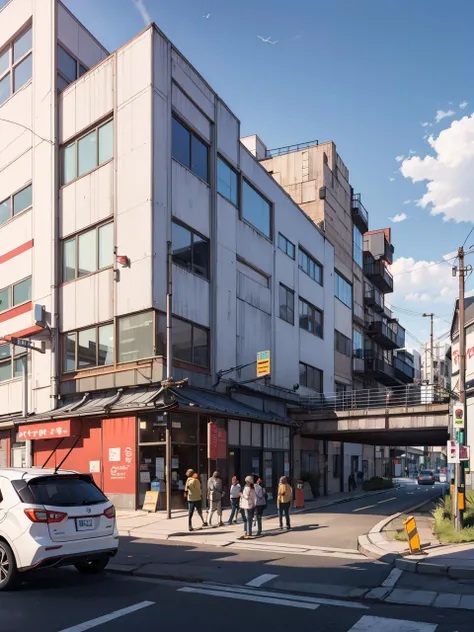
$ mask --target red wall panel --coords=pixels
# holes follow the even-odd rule
[[[104,419],[102,423],[102,448],[104,481],[103,489],[106,494],[136,494],[137,482],[137,422],[135,416],[122,418]]]

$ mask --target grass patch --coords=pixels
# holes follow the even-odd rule
[[[407,542],[408,540],[408,538],[405,529],[398,529],[394,537],[395,540],[402,542]]]
[[[455,531],[452,521],[452,506],[451,497],[448,495],[432,513],[435,521],[434,528],[434,533],[442,543],[457,543],[474,542],[474,491],[470,490],[466,492],[466,509],[464,513],[464,528],[459,532]]]

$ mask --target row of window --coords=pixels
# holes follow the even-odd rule
[[[87,67],[65,50],[62,46],[58,44],[57,49],[57,68],[58,72],[57,77],[57,86],[59,91],[63,90],[71,83],[75,81],[88,71]]]
[[[300,269],[321,285],[323,285],[323,266],[300,246],[298,250],[298,264]],[[294,260],[295,258],[295,245],[290,241],[280,232],[278,235],[278,248]]]
[[[299,300],[299,327],[323,339],[323,312],[300,297]],[[294,291],[282,284],[279,285],[279,310],[280,318],[293,325],[294,325]]]
[[[129,362],[166,354],[166,319],[165,314],[148,312],[118,318],[116,331],[117,343],[117,362]],[[63,371],[74,371],[99,366],[114,364],[115,332],[113,323],[105,324],[63,334]],[[209,368],[209,333],[207,329],[174,316],[172,320],[173,358],[204,368]]]
[[[0,290],[0,312],[4,311],[27,302],[31,300],[32,280],[30,276],[28,278],[6,287]]]
[[[196,175],[206,182],[209,180],[209,158],[208,154],[209,150],[208,146],[195,134],[183,125],[177,118],[173,117],[172,122],[172,157],[189,169]]]
[[[62,158],[61,163],[62,167],[61,180],[63,185],[67,184],[80,177],[92,171],[113,158],[114,150],[114,133],[113,120],[110,120],[96,127],[83,136],[71,142],[62,148]]]
[[[335,270],[335,296],[348,307],[352,310],[352,285],[343,277]]]
[[[69,281],[113,265],[114,256],[113,235],[113,222],[109,222],[98,227],[83,232],[62,242],[62,278],[63,282]]]
[[[13,94],[17,91],[31,79],[32,75],[32,27],[30,27],[0,51],[0,106]]]
[[[323,371],[307,364],[299,362],[299,385],[314,390],[320,393],[323,393]]]
[[[26,351],[23,350],[8,344],[0,345],[0,383],[18,377],[22,377],[22,361]]]
[[[32,186],[30,183],[29,185],[0,202],[0,224],[2,224],[23,211],[32,207]]]

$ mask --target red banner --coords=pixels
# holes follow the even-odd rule
[[[208,422],[208,458],[214,460],[227,458],[227,433],[225,429],[219,428],[215,422]]]
[[[103,484],[105,493],[135,494],[137,473],[136,444],[137,421],[135,417],[104,419],[102,423],[102,446],[104,479]]]
[[[80,421],[76,419],[53,422],[48,422],[32,424],[27,424],[19,426],[17,432],[17,439],[18,441],[46,439],[58,439],[70,437],[76,435],[80,435]]]

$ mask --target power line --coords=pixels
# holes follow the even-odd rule
[[[396,306],[392,304],[391,306],[390,304],[390,309],[395,309],[393,310],[399,311],[407,315],[418,316],[423,317],[423,313],[414,311],[406,308]],[[447,320],[443,317],[436,314],[433,315],[437,318],[437,319],[442,320],[451,326],[451,322]]]
[[[30,128],[18,122],[12,120],[1,118],[0,117],[0,122],[3,122],[12,124],[20,127],[24,129],[25,130],[30,131],[33,135],[46,142],[54,146],[55,142],[51,140],[43,137]]]
[[[418,267],[411,270],[405,270],[405,271],[393,274],[392,276],[395,277],[402,275],[409,274],[430,268],[439,265],[453,261],[459,257],[456,254],[455,256],[435,262],[429,264],[425,266]],[[472,254],[474,250],[472,250],[465,253],[465,256]],[[474,231],[474,226],[473,229]],[[467,237],[466,240],[467,242]]]
[[[464,247],[470,236],[474,230],[474,225],[469,232],[464,242],[462,247],[464,248]]]

